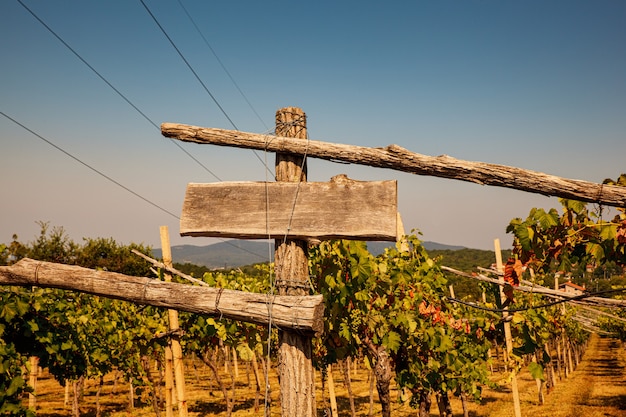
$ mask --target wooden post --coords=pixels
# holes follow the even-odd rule
[[[312,363],[312,336],[282,329],[279,333],[279,358],[278,369],[280,384],[281,416],[291,416],[314,417],[316,413],[314,375]],[[308,272],[307,241],[286,238],[282,240],[276,239],[275,248],[275,278],[280,295],[307,295],[309,271]],[[300,108],[282,108],[276,112],[276,135],[307,140],[306,116]],[[306,182],[306,159],[301,156],[276,153],[276,182]],[[289,231],[285,230],[285,237]],[[272,216],[271,212],[267,215]]]
[[[334,380],[332,373],[332,365],[329,364],[327,367],[327,377],[329,392],[329,394],[331,417],[338,417],[338,411],[336,397],[335,389]]]
[[[172,334],[170,344],[172,352],[175,383],[179,417],[187,417],[188,413],[185,392],[184,372],[183,363],[182,350],[178,335]],[[163,263],[168,267],[173,267],[170,243],[169,232],[167,226],[160,226],[160,234],[162,249]],[[179,330],[178,314],[177,310],[168,309],[169,326],[170,330]],[[171,275],[165,274],[165,281],[171,282]]]
[[[521,409],[519,393],[517,382],[517,377],[514,370],[512,370],[512,374],[511,385],[513,397],[515,417],[521,417]],[[508,312],[503,312],[505,340],[507,356],[509,359],[513,349],[512,344],[512,338],[510,326],[510,322],[505,318],[508,316]],[[497,271],[504,272],[504,269],[499,239],[494,239],[494,245]],[[500,290],[500,296],[503,303],[506,298],[503,290],[504,286],[499,286]],[[504,283],[504,276],[500,275],[500,281]]]
[[[569,338],[566,337],[564,340],[564,356],[566,363],[567,373],[570,377],[574,369],[573,368],[573,364],[571,358],[571,346]]]
[[[237,352],[235,347],[232,347],[233,368],[234,372],[234,376],[236,379],[239,378],[239,372],[238,363]]]
[[[258,403],[259,405],[259,400],[261,393],[261,386],[262,386],[256,355],[253,350],[252,355],[252,360],[251,358],[252,367],[255,379],[256,386],[254,408],[256,414],[259,408]]]
[[[174,388],[173,373],[173,363],[172,352],[171,348],[169,344],[164,348],[165,352],[164,354],[165,358],[165,391],[166,413],[166,417],[173,417],[173,392]]]
[[[36,411],[36,401],[37,383],[39,364],[39,358],[36,356],[31,356],[30,359],[29,385],[33,390],[33,392],[29,393],[29,403],[28,408],[33,411]]]
[[[561,340],[563,337],[565,330],[561,328],[561,336],[557,335],[555,342],[557,353],[557,370],[559,379],[563,379],[564,370],[561,347]],[[558,275],[555,275],[554,282],[554,290],[557,291],[559,290],[559,279]],[[563,302],[562,309],[565,307]],[[564,310],[563,311],[564,314]]]
[[[129,379],[129,409],[132,410],[134,409],[135,394],[134,390],[134,386],[132,382],[132,379]]]

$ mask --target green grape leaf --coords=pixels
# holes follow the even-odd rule
[[[544,374],[544,370],[543,366],[534,361],[529,364],[529,370],[531,375],[534,379],[538,379],[544,381],[545,381]]]

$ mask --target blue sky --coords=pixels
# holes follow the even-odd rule
[[[21,1],[145,115],[145,119],[71,52],[17,1],[0,2],[1,111],[51,142],[164,209],[179,216],[187,182],[260,181],[267,179],[261,158],[273,165],[274,155],[207,145],[180,144],[205,166],[198,165],[152,125],[173,122],[262,133],[272,129],[277,108],[299,106],[307,113],[309,137],[316,140],[379,147],[394,143],[418,153],[502,164],[596,182],[626,172],[626,2],[617,1],[497,1],[311,2],[249,1],[235,2],[143,0],[225,112],[227,119],[165,37],[140,1],[54,2]],[[159,225],[169,225],[173,244],[208,244],[210,239],[178,237],[178,220],[100,176],[0,114],[0,177],[3,187],[0,221],[0,242],[9,243],[14,232],[24,241],[32,241],[38,232],[37,220],[63,227],[79,243],[83,237],[112,237],[121,243],[140,242],[159,247]],[[398,179],[399,207],[407,230],[418,228],[425,240],[489,250],[495,237],[509,248],[512,237],[504,232],[512,217],[525,217],[532,207],[559,207],[557,199],[505,189],[378,169],[310,160],[309,181],[324,181],[341,172],[360,180]],[[201,35],[184,12],[186,8],[199,28]]]

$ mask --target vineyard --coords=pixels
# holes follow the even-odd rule
[[[626,214],[623,203],[626,174],[598,185],[499,166],[459,161],[449,158],[427,158],[394,146],[368,149],[308,141],[304,114],[299,108],[278,110],[276,135],[269,144],[266,136],[164,123],[162,134],[188,141],[237,141],[231,145],[276,150],[276,183],[189,184],[183,206],[180,234],[194,236],[276,239],[274,262],[256,265],[253,270],[209,271],[195,278],[173,268],[167,230],[161,229],[163,261],[151,259],[151,249],[140,245],[120,246],[111,239],[87,239],[82,246],[70,241],[61,229],[49,230],[45,222],[37,241],[25,245],[17,239],[0,247],[1,306],[0,315],[0,413],[31,416],[38,408],[37,374],[41,368],[65,388],[64,402],[75,417],[87,412],[99,417],[122,409],[185,417],[191,412],[231,415],[242,408],[258,415],[380,415],[387,417],[409,409],[423,417],[437,409],[440,416],[449,417],[489,401],[486,392],[510,392],[511,415],[522,416],[520,385],[529,376],[536,386],[536,402],[541,405],[576,369],[590,343],[590,333],[626,340],[624,267],[626,263]],[[493,265],[462,271],[446,266],[444,257],[430,257],[416,234],[405,236],[397,211],[397,187],[394,181],[360,182],[339,174],[326,183],[306,183],[306,159],[303,155],[361,163],[398,168],[413,173],[436,172],[441,176],[500,186],[514,173],[516,180],[506,186],[582,200],[561,199],[563,213],[533,208],[526,219],[513,219],[506,230],[515,237],[510,255],[506,261],[496,240]],[[365,240],[398,240],[377,257],[369,253]],[[128,405],[106,405],[111,387],[128,392]],[[217,404],[201,396],[191,401],[185,389],[193,379],[207,396],[220,398]],[[590,210],[584,201],[614,205],[618,213],[606,221],[601,204]],[[452,284],[467,279],[474,291],[457,295]],[[249,391],[242,406],[239,375],[243,366]],[[334,378],[345,385],[348,401],[337,401]],[[575,293],[562,291],[558,280],[563,280]],[[361,394],[365,382],[368,395]]]
[[[3,42],[5,93],[2,177],[5,181],[0,248],[0,417],[246,417],[406,417],[626,416],[626,173],[607,171],[623,164],[624,128],[626,50],[615,40],[624,39],[626,6],[619,2],[540,3],[541,13],[520,2],[463,2],[459,8],[443,2],[406,2],[393,8],[379,2],[366,5],[246,2],[77,2],[67,5],[19,0],[2,3],[7,42]],[[235,262],[212,250],[213,266],[171,251],[169,229],[189,248],[192,238],[218,240],[252,256]],[[278,101],[295,99],[319,114],[311,136],[303,108],[279,107],[270,126],[265,118]],[[65,223],[73,232],[111,235],[74,242],[64,229],[44,219]],[[30,233],[31,221],[43,218],[31,242],[6,232]],[[160,225],[160,248],[130,242],[151,237]],[[267,243],[267,253],[245,250],[243,241]],[[444,250],[427,250],[423,238],[445,243]],[[504,165],[508,160],[527,164],[527,168]],[[504,233],[512,244],[500,247]]]
[[[623,382],[626,378],[626,350],[613,340],[592,335],[583,360],[574,373],[553,389],[543,405],[538,404],[535,383],[528,372],[520,375],[520,388],[525,415],[540,416],[565,417],[576,415],[597,416],[621,416],[626,408],[626,396],[623,389]],[[198,361],[191,360],[186,363],[186,374],[190,415],[226,415],[224,401],[212,378],[210,370]],[[249,363],[239,361],[238,368],[220,366],[220,372],[224,378],[229,378],[231,369],[236,382],[236,397],[232,416],[263,415],[254,413],[254,402],[257,395],[253,372]],[[64,388],[47,373],[38,378],[38,415],[44,417],[70,414]],[[114,373],[106,376],[101,395],[103,409],[112,416],[129,415],[129,387],[119,377],[116,383]],[[469,415],[492,416],[503,416],[512,415],[510,393],[505,390],[495,390],[485,388],[481,403],[468,403]],[[360,364],[353,364],[350,378],[357,416],[366,416],[370,414],[371,372]],[[342,367],[336,365],[333,372],[339,415],[349,415],[350,401]],[[92,414],[96,405],[97,381],[93,380],[85,382],[80,408],[88,414]],[[392,406],[393,414],[399,416],[415,415],[415,411],[406,403],[395,402]],[[137,400],[131,414],[137,416],[154,415],[153,409]],[[326,383],[326,392],[322,391],[321,378],[318,378],[317,389],[318,402],[328,402],[328,388]],[[452,397],[452,407],[456,415],[462,415],[462,405],[458,398]],[[374,400],[372,405],[373,415],[380,415],[380,405]],[[273,372],[270,381],[272,387],[276,387],[277,381]],[[277,390],[272,388],[272,402],[277,401]],[[319,404],[319,415],[324,415],[324,408]],[[280,415],[273,405],[271,415]],[[430,416],[438,415],[437,410],[431,410]],[[398,394],[394,384],[393,397]]]
[[[595,285],[600,290],[577,297],[540,293],[557,260],[576,277],[577,267],[595,260],[597,270],[623,264],[615,254],[623,249],[623,213],[611,222],[592,221],[584,205],[564,200],[564,215],[534,209],[526,220],[514,219],[509,228],[517,238],[512,258],[522,259],[527,268],[522,271],[511,261],[503,276],[495,270],[480,270],[475,274],[506,278],[506,298],[500,299],[500,285],[484,281],[474,281],[483,298],[459,300],[450,294],[450,275],[441,264],[442,259],[430,257],[414,234],[379,256],[370,255],[364,242],[336,240],[309,246],[310,292],[323,295],[326,308],[323,334],[313,340],[313,360],[316,371],[317,414],[330,415],[336,407],[341,414],[364,415],[403,415],[413,408],[423,417],[435,412],[448,416],[492,406],[491,394],[509,392],[511,379],[519,379],[521,387],[534,385],[534,394],[524,394],[523,404],[550,404],[550,398],[573,377],[590,342],[598,356],[598,336],[589,339],[590,330],[626,340],[623,288],[619,277]],[[3,286],[0,319],[2,370],[2,413],[29,416],[29,378],[39,369],[46,369],[39,384],[32,379],[36,394],[54,380],[66,389],[67,400],[55,413],[108,415],[120,410],[159,415],[165,410],[168,385],[165,379],[166,348],[173,339],[180,341],[185,359],[187,384],[195,398],[184,399],[190,413],[236,415],[244,409],[259,415],[277,415],[277,329],[211,316],[180,312],[180,332],[169,332],[167,310],[84,294],[53,289]],[[150,255],[150,249],[135,244],[127,248],[107,239],[88,239],[82,246],[70,241],[58,227],[50,231],[45,223],[37,241],[24,245],[16,239],[2,249],[4,263],[18,265],[21,258],[33,258],[103,270],[115,270],[130,275],[163,277],[163,273],[130,250]],[[261,264],[245,273],[239,270],[206,273],[201,279],[208,286],[263,294],[273,291],[270,264]],[[32,404],[43,416],[52,411],[41,408],[49,394],[31,397]],[[507,356],[503,325],[510,324],[513,348]],[[111,393],[125,392],[126,402],[111,404]],[[0,269],[5,285],[11,274],[11,265]],[[623,368],[623,347],[618,347],[619,356],[614,365]],[[594,248],[594,242],[604,250],[579,251],[579,245]],[[535,291],[522,292],[527,279],[532,281]],[[552,250],[558,245],[560,254],[541,257]],[[336,386],[337,400],[329,394],[331,386]],[[502,310],[508,304],[509,317],[503,317]],[[568,246],[554,243],[563,237]],[[583,319],[585,309],[594,313]]]

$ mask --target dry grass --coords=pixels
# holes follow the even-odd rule
[[[546,417],[571,417],[575,416],[610,417],[626,416],[626,351],[617,340],[593,336],[583,359],[574,373],[562,381],[548,394],[544,405],[538,405],[536,384],[527,372],[523,372],[518,378],[523,416]],[[222,392],[216,387],[207,368],[202,364],[188,362],[186,372],[188,406],[191,417],[210,416],[226,416]],[[100,398],[105,417],[133,417],[154,416],[154,410],[145,403],[130,410],[128,406],[128,385],[120,380],[115,381],[113,375],[108,375]],[[71,415],[71,409],[64,405],[64,389],[45,373],[38,382],[37,415],[44,417],[63,417]],[[259,399],[261,406],[258,412],[254,412],[255,390],[254,375],[247,365],[240,363],[235,396],[234,417],[263,416],[264,391]],[[469,403],[469,416],[502,417],[514,416],[510,390],[504,386],[497,390],[486,389],[481,404]],[[357,411],[358,416],[368,416],[370,411],[370,388],[369,371],[361,368],[351,373]],[[337,368],[334,374],[340,415],[350,415],[349,399],[341,374]],[[82,415],[94,416],[95,412],[95,381],[88,381],[81,404]],[[271,394],[271,416],[280,416],[276,375],[272,373],[270,378]],[[319,376],[316,391],[319,415],[324,416],[324,409],[328,400],[327,388],[323,394]],[[415,416],[416,412],[406,405],[393,404],[393,416]],[[461,402],[453,398],[454,416],[463,416]],[[380,415],[380,406],[374,393],[373,415]],[[438,416],[437,407],[434,401],[431,416]]]

